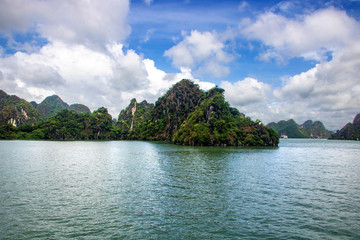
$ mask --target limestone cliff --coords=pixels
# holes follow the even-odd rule
[[[34,125],[39,122],[40,122],[41,118],[40,116],[33,106],[28,102],[14,95],[7,95],[4,91],[0,90],[0,125],[9,124],[14,125],[12,126],[17,127],[25,124]]]

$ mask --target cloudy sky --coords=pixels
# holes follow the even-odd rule
[[[134,96],[139,101],[146,100],[153,102],[175,83],[184,78],[192,79],[206,90],[216,85],[225,89],[225,98],[242,112],[254,119],[259,119],[266,123],[294,118],[299,124],[308,119],[323,121],[327,129],[338,130],[360,112],[360,2],[355,0],[311,1],[282,1],[152,0],[109,0],[105,1],[89,0],[0,0],[0,88],[9,94],[14,94],[29,101],[34,100],[40,103],[46,96],[57,94],[67,103],[82,103],[94,110],[104,105],[115,118]]]

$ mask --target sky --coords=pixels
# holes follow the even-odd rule
[[[69,104],[82,103],[94,110],[102,106],[106,107],[115,119],[134,97],[139,101],[146,100],[153,103],[174,84],[184,78],[194,80],[204,91],[216,86],[225,89],[225,98],[229,103],[254,120],[259,119],[265,124],[274,121],[293,119],[300,124],[309,119],[322,121],[329,130],[339,129],[352,120],[360,110],[360,0],[306,1],[283,1],[151,0],[109,0],[105,1],[89,0],[0,0],[0,89],[30,101],[41,102],[45,97],[56,94]]]

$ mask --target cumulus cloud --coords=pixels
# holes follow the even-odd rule
[[[225,94],[228,100],[232,103],[237,106],[251,105],[252,104],[266,101],[266,97],[267,93],[272,88],[270,86],[253,78],[245,78],[244,80],[233,83],[227,81],[223,81],[220,86],[225,89]]]
[[[0,2],[0,32],[7,34],[11,34],[15,32],[22,32],[35,31],[50,41],[60,41],[68,43],[82,44],[99,47],[103,47],[106,44],[124,40],[130,32],[130,28],[126,22],[126,18],[129,8],[129,3],[127,0],[119,1],[112,0],[108,1],[94,1],[90,2],[85,0],[71,1],[72,0],[54,1],[50,1],[34,0],[30,2],[26,0],[5,0]]]
[[[313,108],[315,107],[323,111],[337,111],[346,110],[359,111],[358,107],[360,106],[360,87],[358,79],[360,72],[360,44],[356,44],[350,48],[334,53],[333,59],[328,62],[318,64],[313,68],[300,74],[290,77],[284,81],[283,87],[274,91],[274,95],[280,99],[295,100],[302,100],[308,103],[309,108]]]
[[[195,69],[195,72],[202,74],[211,74],[217,77],[223,76],[229,74],[229,68],[225,64],[229,63],[232,59],[232,56],[225,51],[225,46],[222,39],[220,37],[216,32],[200,32],[195,30],[191,31],[190,35],[185,36],[183,41],[182,41],[173,47],[164,52],[164,56],[171,58],[173,65],[180,68],[185,67]]]
[[[359,38],[359,30],[360,26],[358,22],[346,14],[346,12],[333,8],[328,8],[319,10],[310,14],[298,16],[296,19],[291,19],[272,12],[268,12],[258,16],[255,22],[251,22],[246,26],[241,25],[241,31],[243,35],[250,39],[259,40],[270,48],[259,57],[264,60],[274,60],[285,61],[290,58],[297,57],[302,57],[308,60],[312,60],[323,61],[327,59],[327,53],[339,50],[348,45],[355,43]]]

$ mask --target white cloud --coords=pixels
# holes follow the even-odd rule
[[[184,36],[184,40],[179,43],[173,47],[165,51],[164,56],[171,58],[174,66],[181,68],[181,67],[185,67],[193,69],[200,74],[211,74],[217,77],[223,76],[229,74],[229,68],[225,64],[229,63],[233,59],[225,50],[225,46],[223,41],[217,33],[205,32],[202,33],[195,30],[189,35]]]
[[[153,0],[144,0],[145,4],[149,6],[152,4]]]
[[[359,38],[359,32],[360,26],[358,22],[347,15],[346,12],[332,8],[322,9],[307,15],[299,16],[295,19],[290,19],[278,14],[272,12],[268,12],[258,16],[257,20],[244,27],[244,24],[241,25],[241,31],[247,38],[261,41],[270,48],[259,57],[265,61],[274,58],[283,61],[283,58],[302,57],[311,60],[323,61],[327,59],[326,53],[339,50],[345,46],[355,43]]]
[[[238,9],[240,11],[245,11],[246,9],[247,7],[248,9],[249,5],[246,1],[243,1],[239,4]]]
[[[0,2],[0,32],[7,34],[11,34],[18,31],[22,32],[35,31],[39,33],[44,38],[50,41],[60,41],[68,43],[82,44],[94,47],[102,47],[109,43],[118,42],[124,40],[130,32],[130,28],[126,22],[126,18],[129,8],[129,2],[125,0],[118,1],[114,0],[104,1],[92,1],[80,0],[74,1],[70,0],[54,1],[49,1],[35,0],[31,1],[23,0],[5,0]]]
[[[267,93],[271,88],[270,86],[253,78],[245,78],[244,80],[235,82],[236,83],[231,83],[227,81],[223,81],[220,86],[220,87],[225,89],[225,95],[229,101],[233,104],[237,106],[243,106],[266,101],[266,97]]]

